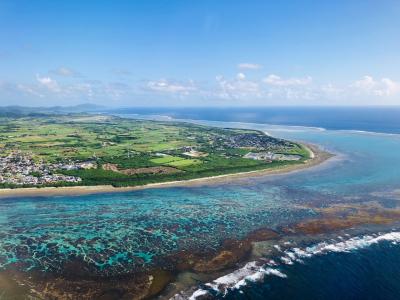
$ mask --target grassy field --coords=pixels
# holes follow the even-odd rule
[[[197,164],[201,164],[202,162],[201,160],[197,159],[187,159],[182,157],[172,156],[169,155],[164,157],[152,159],[151,162],[155,163],[156,164],[169,166],[178,168],[181,167],[186,167]]]
[[[46,164],[53,164],[61,162],[75,162],[93,161],[96,167],[92,169],[64,170],[58,171],[66,175],[79,176],[82,180],[81,185],[110,184],[116,186],[126,186],[173,180],[179,180],[277,167],[286,164],[303,163],[308,157],[308,153],[301,145],[266,136],[263,132],[250,130],[217,128],[186,123],[139,120],[100,115],[49,115],[40,117],[0,118],[0,156],[6,156],[17,151],[29,155],[36,161]],[[249,151],[271,151],[278,153],[302,155],[302,160],[294,162],[269,162],[242,158]],[[197,151],[205,155],[199,157],[187,157],[187,151]],[[146,173],[146,168],[159,167],[163,172]],[[127,176],[125,170],[139,170],[140,172]],[[102,167],[107,164],[113,166],[113,170],[107,170]],[[176,172],[162,167],[175,168]]]

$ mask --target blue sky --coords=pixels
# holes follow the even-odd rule
[[[229,0],[176,1],[172,0],[114,1],[36,1],[0,0],[0,105],[71,105],[88,102],[112,106],[180,106],[323,105],[400,105],[400,1],[251,1]]]

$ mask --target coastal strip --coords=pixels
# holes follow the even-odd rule
[[[185,180],[154,183],[143,185],[127,187],[114,187],[110,185],[78,186],[56,187],[37,187],[7,189],[0,189],[0,198],[21,197],[44,196],[73,196],[106,193],[125,192],[148,189],[159,188],[197,186],[215,184],[221,184],[231,182],[235,180],[253,177],[260,177],[287,174],[311,168],[321,164],[334,156],[334,154],[321,149],[317,145],[307,144],[302,144],[309,152],[309,159],[302,164],[288,165],[281,167],[235,173]]]

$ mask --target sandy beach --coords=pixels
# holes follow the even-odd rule
[[[187,180],[164,182],[148,184],[140,186],[124,187],[114,187],[109,185],[87,186],[56,187],[30,188],[0,189],[0,198],[39,196],[85,195],[90,194],[105,193],[124,192],[154,188],[180,187],[205,185],[214,184],[220,184],[226,182],[230,182],[234,180],[252,177],[271,176],[296,172],[304,169],[308,169],[321,164],[335,155],[321,149],[316,145],[304,144],[310,153],[310,159],[302,164],[285,166],[280,168],[267,169],[221,175]]]

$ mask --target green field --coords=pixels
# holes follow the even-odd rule
[[[165,164],[177,161],[184,160],[185,160],[184,158],[180,157],[172,156],[168,155],[163,157],[152,159],[151,158],[151,162],[158,164]]]
[[[180,160],[176,160],[168,163],[166,164],[173,167],[178,167],[176,168],[182,167],[186,167],[202,163],[202,161],[197,159],[184,159]]]
[[[151,159],[151,163],[152,162],[156,164],[164,165],[178,168],[181,167],[186,167],[191,165],[200,164],[202,163],[202,161],[198,159],[188,159],[180,157],[167,155],[169,156],[167,156],[159,158]]]
[[[48,115],[28,117],[0,118],[0,158],[19,151],[30,156],[36,161],[45,164],[52,164],[69,162],[74,163],[89,161],[94,162],[96,166],[94,169],[58,170],[61,174],[82,177],[81,185],[110,184],[116,186],[128,186],[173,180],[181,180],[223,174],[279,167],[286,164],[304,163],[308,154],[302,146],[298,144],[269,137],[260,131],[210,127],[186,123],[139,120],[103,115]],[[295,162],[268,162],[242,158],[248,151],[272,151],[276,153],[299,154],[304,158]],[[205,155],[197,157],[190,157],[185,155],[189,148]],[[105,169],[107,165],[112,166],[113,170]]]

